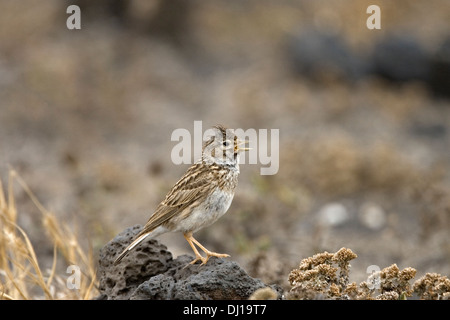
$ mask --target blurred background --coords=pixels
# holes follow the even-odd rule
[[[280,129],[279,172],[273,176],[260,176],[260,165],[242,165],[238,189],[231,208],[221,220],[196,235],[197,240],[213,251],[228,253],[253,276],[286,286],[289,271],[298,265],[300,260],[319,252],[350,248],[359,256],[352,264],[350,281],[365,281],[369,265],[378,265],[381,269],[395,263],[401,268],[416,267],[418,277],[429,271],[450,275],[450,4],[449,0],[348,1],[277,1],[121,0],[25,1],[3,0],[0,5],[0,177],[5,184],[10,169],[15,169],[47,209],[76,228],[87,249],[90,244],[95,252],[124,228],[144,222],[189,165],[173,165],[171,157],[173,129],[185,128],[193,132],[194,119],[203,121],[203,129],[219,123],[232,128]],[[37,210],[23,190],[16,186],[16,201],[20,213],[19,222],[37,245],[37,255],[50,267],[53,248],[43,232]],[[159,237],[174,255],[193,254],[181,234],[170,234]],[[66,8],[73,3],[81,8],[81,30],[68,30]],[[368,30],[366,9],[374,3],[381,8],[381,30]]]

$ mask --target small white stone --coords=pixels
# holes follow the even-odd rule
[[[329,203],[325,205],[319,210],[318,215],[319,220],[322,224],[330,226],[337,226],[342,224],[349,219],[349,214],[347,209],[342,203],[332,202],[334,203]]]
[[[358,216],[361,223],[366,227],[373,230],[379,230],[385,226],[387,220],[385,211],[378,205],[371,203],[364,203],[361,208]]]

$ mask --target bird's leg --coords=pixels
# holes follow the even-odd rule
[[[202,245],[192,236],[192,232],[188,232],[190,233],[185,233],[184,236],[187,241],[193,250],[196,256],[196,260],[195,258],[190,264],[194,264],[198,261],[200,260],[202,261],[202,265],[206,264],[210,257],[214,256],[215,257],[223,258],[225,257],[229,257],[229,255],[227,254],[223,254],[212,252],[207,249]],[[195,246],[194,243],[203,251],[207,254],[206,258],[202,257]]]
[[[189,244],[194,252],[196,257],[190,264],[194,264],[198,261],[200,260],[202,261],[202,265],[206,263],[208,259],[201,256],[194,244],[194,243],[192,242],[196,240],[192,237],[192,232],[188,232],[190,233],[185,233],[183,234],[186,240]]]
[[[205,261],[202,260],[202,264],[206,264],[210,257],[215,256],[213,257],[223,258],[231,256],[227,254],[223,254],[212,252],[207,249],[202,245],[194,238],[192,237],[192,233],[191,236],[191,241],[195,243],[199,248],[207,254]]]

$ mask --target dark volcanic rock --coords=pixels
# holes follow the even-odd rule
[[[431,58],[431,76],[430,85],[436,95],[444,97],[450,98],[450,35],[442,44]]]
[[[127,229],[112,240],[101,249],[99,255],[99,274],[100,278],[99,289],[102,294],[109,299],[128,299],[129,297],[140,284],[154,276],[164,272],[169,268],[169,264],[173,261],[172,254],[168,251],[166,247],[155,240],[150,240],[141,245],[124,257],[120,264],[114,267],[113,263],[115,259],[132,240],[136,234],[140,232],[143,226],[137,225]]]
[[[309,29],[304,31],[300,34],[289,37],[288,49],[290,60],[295,72],[314,79],[319,79],[325,74],[329,75],[341,80],[354,81],[360,79],[369,71],[367,63],[364,59],[352,51],[343,38],[339,34],[328,33],[319,29]]]
[[[374,64],[374,73],[379,75],[387,79],[400,82],[414,80],[419,80],[424,82],[428,82],[430,69],[429,60],[429,56],[418,40],[411,36],[407,35],[394,34],[396,35],[390,35],[384,38],[375,46],[372,59]]]
[[[206,265],[189,265],[193,257],[184,255],[174,259],[166,247],[155,240],[149,240],[138,246],[125,257],[118,266],[114,266],[113,261],[141,229],[141,226],[136,226],[127,229],[103,247],[100,251],[99,271],[100,281],[99,289],[101,294],[100,299],[156,299],[160,300],[177,299],[228,299],[232,300],[239,299],[248,299],[253,292],[260,288],[267,287],[261,280],[250,277],[236,262],[225,259],[211,258]],[[273,287],[277,291],[281,294],[281,289]]]
[[[185,255],[174,260],[170,269],[164,273],[151,278],[141,284],[131,296],[130,299],[193,299],[197,300],[214,299],[247,299],[254,291],[267,286],[259,280],[251,278],[237,263],[226,260],[211,258],[206,265],[189,265],[192,257]]]

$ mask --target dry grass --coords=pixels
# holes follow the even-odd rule
[[[57,220],[54,214],[46,210],[33,194],[25,182],[17,175],[15,171],[10,170],[7,195],[0,180],[0,299],[12,300],[21,299],[91,299],[96,295],[97,291],[95,287],[95,271],[92,251],[86,253],[82,248],[74,232],[65,224]],[[17,182],[40,212],[43,230],[53,244],[53,260],[51,268],[47,270],[42,269],[32,241],[25,230],[20,227],[17,222],[19,213],[17,209],[12,185]],[[61,254],[66,265],[65,269],[70,265],[77,265],[80,271],[79,284],[78,288],[70,289],[68,283],[75,284],[74,279],[75,273],[68,273],[61,277],[56,271],[61,268],[57,254]]]

